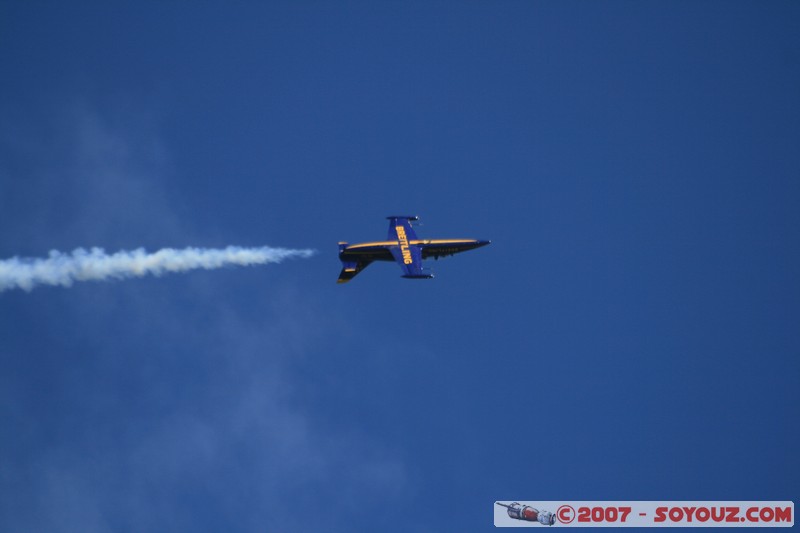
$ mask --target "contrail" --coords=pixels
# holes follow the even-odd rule
[[[313,250],[303,250],[265,247],[251,248],[231,246],[223,249],[192,248],[178,249],[165,248],[149,254],[142,248],[131,251],[122,251],[109,255],[101,248],[93,248],[88,251],[80,247],[69,254],[53,250],[47,258],[13,258],[0,261],[0,292],[16,288],[29,291],[39,285],[58,285],[69,287],[76,281],[119,279],[142,277],[149,274],[157,276],[172,272],[183,272],[194,269],[215,269],[230,265],[244,266],[277,263],[289,258],[307,258],[314,254]]]

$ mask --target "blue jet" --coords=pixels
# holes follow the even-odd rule
[[[447,239],[421,240],[417,238],[411,223],[419,220],[418,216],[389,216],[388,240],[384,241],[349,244],[345,242],[339,242],[339,257],[343,266],[337,282],[344,283],[349,281],[374,261],[396,261],[402,269],[404,278],[417,279],[433,278],[432,274],[423,268],[422,260],[432,257],[436,259],[487,245],[492,241],[485,240],[465,239]]]

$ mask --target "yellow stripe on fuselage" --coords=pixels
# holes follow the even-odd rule
[[[474,243],[478,241],[474,239],[455,239],[451,240],[445,239],[435,239],[433,240],[414,240],[408,241],[410,245],[433,244],[446,244],[469,243]],[[344,249],[347,250],[364,247],[385,246],[400,246],[399,241],[377,241],[373,242],[361,243],[348,246]]]

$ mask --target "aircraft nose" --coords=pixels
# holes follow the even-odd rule
[[[491,244],[491,241],[489,240],[479,240],[478,242],[478,246],[480,247],[485,246]]]

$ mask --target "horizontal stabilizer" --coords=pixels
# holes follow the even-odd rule
[[[337,283],[344,283],[349,281],[369,265],[372,261],[342,261],[343,267],[338,278]]]

